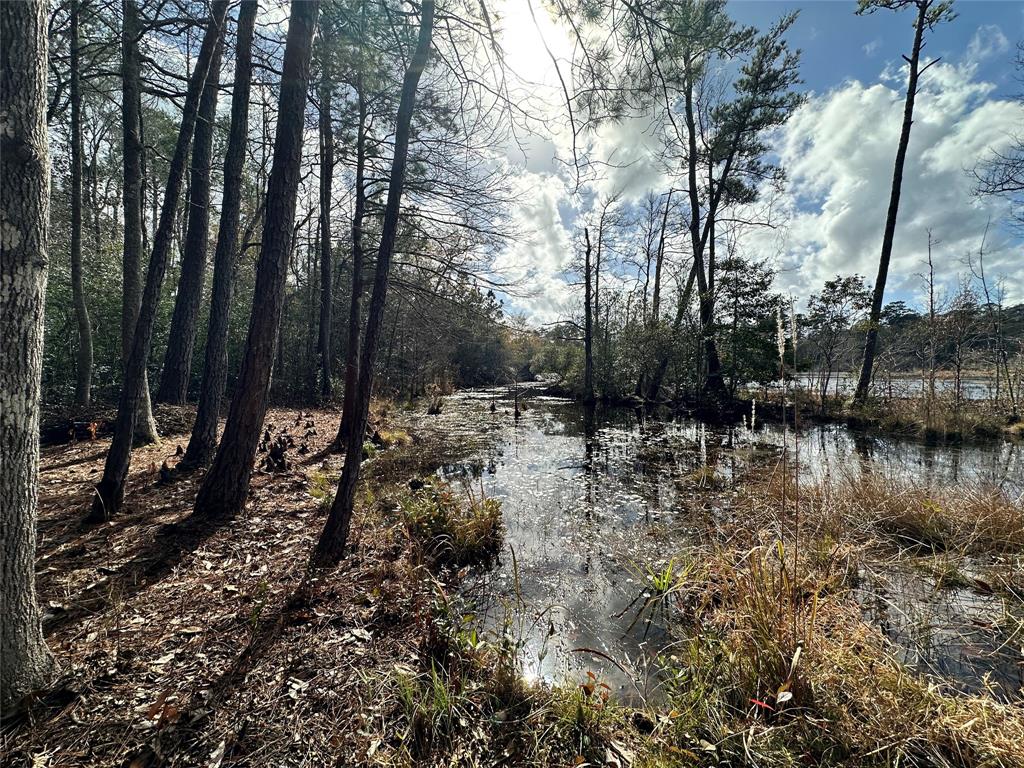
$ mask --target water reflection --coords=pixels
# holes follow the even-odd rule
[[[597,670],[626,698],[651,686],[650,661],[669,639],[661,627],[635,623],[631,606],[646,587],[643,565],[662,563],[709,536],[707,515],[732,517],[729,508],[712,508],[679,489],[707,466],[725,483],[731,483],[748,461],[774,456],[784,440],[780,429],[770,424],[753,434],[742,428],[710,429],[696,421],[660,422],[628,409],[588,410],[561,399],[520,395],[518,419],[512,401],[494,399],[502,394],[494,390],[455,394],[440,417],[423,417],[422,428],[434,428],[472,443],[472,460],[443,468],[449,479],[468,478],[502,501],[507,541],[498,566],[471,581],[467,590],[485,624],[508,631],[522,641],[525,674],[549,679],[582,676],[587,669]],[[985,671],[1009,691],[1021,686],[1020,642],[1001,648],[1000,601],[961,590],[936,590],[926,577],[912,573],[866,574],[859,592],[866,611],[903,650],[905,660],[924,669],[958,677],[969,688],[977,688]],[[882,473],[926,483],[987,482],[1018,496],[1024,489],[1021,453],[1016,445],[939,447],[858,434],[838,425],[807,429],[800,438],[800,474],[823,479],[853,471]],[[965,619],[974,627],[968,638],[943,628]]]

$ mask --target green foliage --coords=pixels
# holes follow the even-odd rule
[[[334,493],[337,486],[338,477],[316,470],[312,470],[307,474],[308,490],[311,497],[318,501],[322,510],[329,510],[334,500]]]
[[[858,0],[857,14],[870,14],[879,9],[885,9],[899,11],[909,7],[916,11],[925,10],[924,20],[926,28],[930,29],[940,23],[954,20],[958,16],[953,8],[955,0]]]

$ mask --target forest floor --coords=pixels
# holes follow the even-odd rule
[[[563,765],[646,766],[743,764],[944,765],[1023,765],[1024,707],[985,695],[963,695],[937,687],[898,663],[849,598],[852,560],[869,546],[904,550],[899,541],[934,539],[934,551],[969,541],[1017,556],[1024,548],[1024,517],[1017,502],[908,497],[905,489],[848,490],[804,488],[803,504],[830,512],[805,530],[798,554],[778,545],[779,495],[794,492],[773,475],[730,497],[746,510],[709,551],[651,573],[647,612],[670,611],[691,629],[664,663],[666,698],[643,706],[617,705],[600,679],[551,687],[524,682],[515,649],[499,637],[480,637],[467,620],[456,589],[469,568],[433,558],[407,517],[410,497],[427,510],[439,497],[414,490],[443,463],[459,459],[466,447],[440,432],[410,432],[401,412],[377,403],[373,419],[380,436],[365,465],[349,555],[331,571],[311,572],[307,565],[340,472],[342,457],[324,452],[338,425],[335,412],[272,409],[266,423],[294,438],[287,469],[267,472],[260,452],[246,509],[233,518],[213,523],[188,517],[202,473],[180,476],[172,471],[187,435],[167,434],[161,444],[136,449],[123,512],[104,526],[81,526],[110,440],[90,440],[44,448],[41,462],[38,587],[48,641],[59,666],[59,679],[17,720],[3,725],[0,762],[14,766],[76,766]],[[695,498],[724,492],[712,472],[688,478]],[[1016,594],[1020,569],[1012,566],[1008,588]],[[979,514],[969,531],[962,522]]]
[[[174,466],[187,434],[166,434],[160,444],[135,449],[123,513],[97,528],[81,526],[110,441],[101,439],[43,448],[41,461],[37,584],[49,646],[58,662],[60,679],[23,720],[3,730],[4,765],[130,765],[303,764],[350,763],[364,760],[373,747],[374,720],[386,716],[374,691],[373,670],[387,670],[414,657],[423,622],[430,622],[429,596],[421,579],[411,577],[410,547],[402,526],[376,518],[379,505],[365,503],[353,526],[351,554],[326,577],[311,577],[306,563],[327,513],[321,501],[336,483],[343,457],[324,453],[337,428],[337,413],[273,409],[266,420],[296,437],[287,472],[255,471],[245,511],[220,523],[189,520],[201,472],[161,480],[161,465]],[[371,489],[387,478],[401,484],[419,469],[418,458],[437,454],[421,443],[416,450],[383,451],[366,467]]]

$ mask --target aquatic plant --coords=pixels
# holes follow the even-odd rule
[[[722,488],[725,484],[725,479],[712,467],[704,464],[688,474],[683,479],[687,485],[700,490],[712,490]]]

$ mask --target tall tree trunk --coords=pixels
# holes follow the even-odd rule
[[[88,169],[88,176],[90,188],[89,199],[91,208],[93,252],[98,255],[102,249],[101,216],[102,205],[100,202],[99,191],[98,155],[100,147],[100,140],[96,139],[93,145]]]
[[[49,202],[49,161],[47,141],[47,2],[0,2],[0,101],[3,105],[0,175],[0,456],[0,554],[0,668],[0,708],[6,714],[27,694],[47,684],[54,663],[44,642],[35,588],[35,572],[39,439],[39,417],[45,298],[48,259],[46,243]]]
[[[697,144],[697,128],[693,101],[692,62],[686,61],[687,79],[684,97],[684,107],[688,140],[688,191],[691,214],[689,227],[698,292],[700,324],[708,367],[705,389],[713,395],[724,394],[725,388],[713,332],[713,298],[705,271],[704,258],[705,240],[702,236],[697,176],[698,155]],[[709,217],[714,215],[713,206],[709,205]],[[709,196],[713,195],[713,190],[709,189]]]
[[[686,309],[689,305],[696,276],[697,265],[695,261],[689,273],[687,281],[678,301],[676,313],[672,326],[672,338],[676,337],[682,326]],[[668,349],[662,354],[651,380],[648,390],[647,399],[652,402],[657,401],[660,396],[661,387],[670,362]]]
[[[186,232],[183,245],[184,254],[157,399],[161,402],[182,405],[187,399],[201,301],[207,261],[210,211],[210,191],[213,139],[220,82],[221,61],[224,39],[222,34],[213,55],[200,103],[192,149]]]
[[[267,207],[246,347],[223,435],[214,460],[199,490],[195,505],[195,514],[214,516],[234,513],[244,505],[260,432],[265,416],[272,369],[283,310],[286,277],[292,243],[304,124],[302,119],[307,95],[312,42],[319,8],[319,0],[292,0],[279,102],[273,162],[267,192]]]
[[[704,289],[700,297],[700,317],[707,367],[707,377],[704,389],[715,398],[726,393],[714,332],[715,278],[715,221],[713,211],[707,219],[707,230],[709,234],[707,241],[707,276]]]
[[[145,209],[144,190],[145,171],[141,113],[141,79],[138,40],[141,33],[136,0],[123,0],[122,55],[121,69],[124,184],[122,190],[124,213],[123,262],[122,268],[123,282],[121,336],[122,359],[126,361],[130,353],[135,325],[141,308],[142,294],[141,263],[145,237],[144,216]],[[137,445],[158,442],[158,433],[152,410],[147,373],[144,369],[139,399],[134,439]]]
[[[591,244],[589,234],[589,229],[584,228],[585,244],[584,267],[584,345],[585,359],[584,382],[584,404],[591,406],[595,403],[593,376],[593,310],[591,264]]]
[[[655,342],[657,338],[655,334],[659,323],[661,306],[661,288],[668,214],[670,209],[672,196],[675,190],[669,189],[660,227],[660,232],[655,257],[655,269],[651,313],[645,322],[647,337],[650,342]],[[668,364],[668,354],[666,350],[660,356],[654,370],[654,375],[651,384],[645,384],[648,373],[645,360],[638,375],[637,383],[635,387],[635,396],[639,398],[645,398],[652,392],[656,395],[661,385],[661,381]],[[648,256],[648,276],[650,270]]]
[[[231,302],[233,291],[233,275],[239,227],[244,164],[248,138],[248,125],[252,67],[252,45],[258,0],[243,0],[238,16],[230,130],[224,166],[224,189],[214,263],[214,268],[204,365],[197,414],[183,461],[184,468],[204,466],[212,460],[216,449],[218,420],[227,376],[227,345]]]
[[[375,360],[382,329],[391,260],[396,239],[406,167],[411,120],[415,107],[418,84],[430,52],[435,4],[434,0],[423,0],[421,7],[421,21],[416,48],[404,77],[397,116],[393,158],[371,299],[359,373],[359,384],[354,405],[355,417],[349,429],[343,471],[327,522],[319,540],[314,558],[318,563],[336,562],[343,554],[349,532],[362,457],[361,444],[367,423]]]
[[[606,212],[607,210],[607,203],[599,220],[598,240],[594,255],[593,272],[593,321],[592,336],[600,340],[601,336],[600,295],[600,275]],[[606,398],[608,393],[608,382],[606,377],[602,374],[600,384],[602,396]],[[607,348],[602,345],[602,355],[607,355]],[[601,371],[607,370],[605,365]]]
[[[670,189],[667,196],[662,222],[656,259],[655,274],[652,304],[652,320],[656,324],[659,318],[660,313],[661,291],[663,265],[666,243],[667,221],[671,206],[671,200],[675,189]]]
[[[360,334],[363,257],[362,237],[365,208],[365,182],[366,104],[362,86],[361,76],[357,71],[355,88],[358,102],[358,116],[355,177],[355,200],[352,227],[352,275],[348,327],[343,408],[339,431],[330,448],[340,451],[348,444],[350,427],[356,420],[356,392],[359,374]]]
[[[332,396],[331,366],[331,333],[332,283],[331,276],[332,266],[330,214],[331,210],[334,155],[334,143],[331,114],[333,85],[330,73],[330,38],[321,28],[322,71],[319,122],[320,144],[320,243],[320,302],[318,348],[320,359],[321,397],[326,400]]]
[[[146,365],[150,351],[153,328],[172,241],[172,232],[187,159],[196,120],[199,100],[224,24],[227,0],[215,0],[196,66],[189,81],[180,130],[170,165],[159,225],[154,241],[140,312],[135,327],[130,353],[128,357],[112,442],[106,458],[103,476],[98,484],[88,519],[94,522],[107,519],[120,509],[130,462],[132,441]]]
[[[75,404],[88,406],[91,398],[91,378],[93,362],[92,332],[83,283],[82,248],[82,217],[83,195],[82,162],[83,151],[81,101],[80,44],[80,19],[81,3],[77,0],[72,0],[70,8],[70,59],[69,88],[71,112],[71,223],[70,252],[72,293],[78,332],[78,345],[76,367]]]
[[[918,6],[918,10],[912,54],[909,60],[909,77],[905,100],[904,114],[894,167],[890,198],[884,231],[878,271],[874,287],[860,375],[854,397],[854,401],[862,404],[866,402],[871,383],[874,361],[877,349],[878,330],[883,302],[888,269],[892,251],[901,193],[902,179],[913,119],[913,113],[918,81],[921,48],[929,3],[921,2]]]

